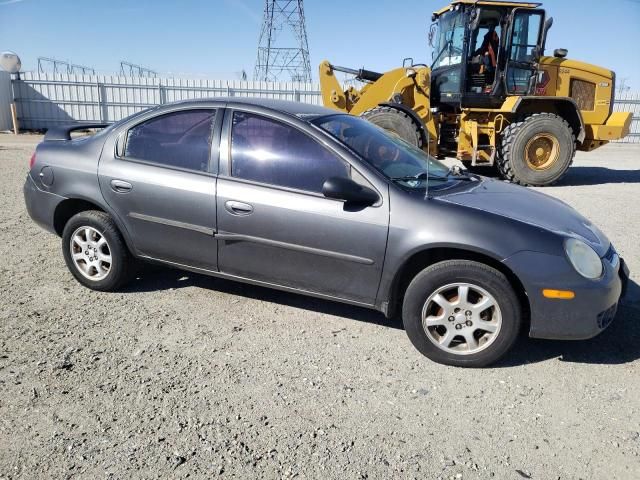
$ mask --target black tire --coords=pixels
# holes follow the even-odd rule
[[[88,288],[99,291],[115,291],[130,280],[135,270],[134,266],[135,262],[126,245],[114,221],[107,213],[99,211],[83,211],[73,216],[64,227],[62,237],[62,249],[64,258],[68,268],[77,281]],[[94,229],[103,236],[107,243],[107,251],[111,256],[111,262],[106,277],[94,280],[89,279],[81,272],[79,267],[73,259],[71,241],[72,237],[77,230],[84,227],[89,227]]]
[[[549,113],[535,113],[520,119],[507,126],[502,133],[496,163],[502,178],[512,182],[528,186],[546,186],[554,184],[564,176],[572,163],[576,148],[576,141],[574,133],[569,124],[560,116]],[[538,135],[545,135],[552,139],[556,138],[558,151],[553,161],[542,169],[532,168],[526,158],[525,152],[528,142]]]
[[[411,281],[405,293],[402,311],[403,324],[410,341],[422,354],[436,362],[448,365],[464,367],[483,367],[494,363],[509,351],[518,337],[521,328],[523,317],[520,303],[514,290],[506,276],[497,270],[482,263],[466,260],[448,260],[434,264],[423,270]],[[472,334],[477,334],[485,344],[475,353],[447,351],[436,345],[432,335],[428,334],[423,326],[423,308],[432,295],[443,287],[454,283],[470,284],[475,288],[480,287],[495,299],[501,316],[501,324],[493,336],[478,330],[472,330]],[[462,347],[462,337],[453,328],[451,332],[456,336],[450,345]],[[452,328],[456,324],[448,322],[447,329]]]
[[[386,106],[378,106],[362,113],[360,116],[380,127],[395,134],[406,142],[421,148],[423,147],[423,139],[419,125],[406,113],[400,110]]]

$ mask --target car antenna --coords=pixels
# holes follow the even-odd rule
[[[429,151],[429,143],[430,139],[429,135],[429,131],[425,129],[426,130],[427,150],[427,162],[426,179],[425,198],[423,199],[428,200],[429,198],[429,179],[430,165],[431,161]]]

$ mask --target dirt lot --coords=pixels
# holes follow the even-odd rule
[[[521,340],[515,351],[496,368],[467,370],[436,365],[417,354],[398,323],[388,323],[376,312],[155,267],[146,271],[124,292],[112,294],[95,293],[80,286],[68,273],[62,258],[59,239],[40,230],[26,215],[21,189],[35,138],[0,135],[0,478],[199,478],[217,476],[236,478],[353,478],[640,479],[640,294],[636,283],[613,325],[597,339],[579,343]],[[606,232],[632,268],[634,281],[640,283],[640,147],[611,145],[594,154],[580,155],[563,184],[543,190],[572,204]]]

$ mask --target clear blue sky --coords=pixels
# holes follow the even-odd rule
[[[120,59],[147,66],[161,73],[185,76],[196,75],[213,78],[237,78],[237,73],[243,69],[252,77],[264,0],[0,0],[0,50],[13,50],[21,56],[25,70],[35,70],[37,56],[53,57],[91,66],[102,73],[112,73],[118,71]],[[432,11],[446,4],[445,0],[306,0],[305,5],[309,45],[314,78],[318,63],[325,58],[336,64],[382,71],[399,65],[405,56],[427,63],[430,58],[427,36]],[[635,90],[640,90],[640,0],[549,0],[543,4],[554,20],[547,44],[548,52],[558,47],[569,48],[569,57],[611,68]]]

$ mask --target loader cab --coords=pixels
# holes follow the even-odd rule
[[[458,0],[446,8],[434,14],[430,37],[432,52],[431,79],[433,104],[445,112],[455,112],[462,108],[485,108],[492,109],[501,106],[507,96],[533,94],[537,72],[537,62],[544,49],[544,41],[550,22],[545,27],[545,12],[535,3],[513,3],[509,2]]]

